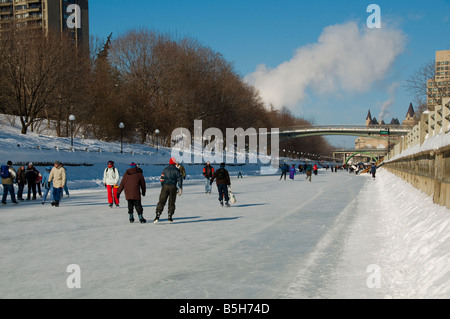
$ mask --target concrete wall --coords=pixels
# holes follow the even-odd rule
[[[436,150],[423,151],[419,153],[402,157],[388,161],[384,166],[389,171],[400,177],[415,187],[432,196],[435,203],[446,207],[450,209],[450,145],[448,145]],[[420,123],[405,137],[401,143],[397,144],[388,157],[393,158],[409,148],[418,145],[422,145],[427,138],[433,137],[439,134],[447,134],[450,130],[450,99],[446,98],[442,106],[423,114]]]

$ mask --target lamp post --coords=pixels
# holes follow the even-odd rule
[[[123,130],[125,126],[124,123],[121,122],[119,125],[120,130],[121,134],[121,154],[123,154]]]
[[[76,119],[74,115],[70,115],[69,118],[69,120],[71,124],[71,146],[73,150],[73,124],[75,120]]]
[[[155,131],[157,142],[157,155],[159,151],[159,135],[160,131],[161,130],[157,129]]]

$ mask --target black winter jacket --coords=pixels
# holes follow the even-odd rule
[[[174,165],[168,165],[163,171],[161,175],[160,181],[162,186],[165,185],[177,185],[178,189],[182,189],[182,183],[183,179],[181,175],[180,170]]]
[[[216,171],[215,172],[210,182],[211,185],[214,181],[215,180],[217,185],[221,185],[219,184],[226,185],[231,185],[231,183],[229,173],[225,168],[221,168]]]

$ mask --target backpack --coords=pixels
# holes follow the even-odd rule
[[[6,179],[6,178],[10,178],[11,176],[10,172],[9,171],[9,166],[3,165],[1,167],[1,178]]]
[[[216,171],[216,179],[222,180],[226,178],[226,174],[225,169],[220,169]]]

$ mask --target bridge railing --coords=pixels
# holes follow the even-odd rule
[[[419,123],[411,129],[411,131],[405,136],[402,139],[393,149],[389,154],[389,158],[392,158],[400,154],[404,151],[414,146],[421,146],[428,139],[440,134],[444,135],[450,131],[450,98],[444,98],[442,104],[442,105],[435,106],[433,110],[429,110],[422,113]]]
[[[406,126],[398,125],[372,125],[368,126],[364,125],[320,125],[316,126],[300,125],[299,126],[295,126],[280,128],[280,132],[286,132],[300,130],[316,130],[321,129],[340,130],[338,129],[346,130],[350,130],[352,129],[357,130],[361,130],[380,131],[389,129],[392,130],[409,130],[410,128]]]

